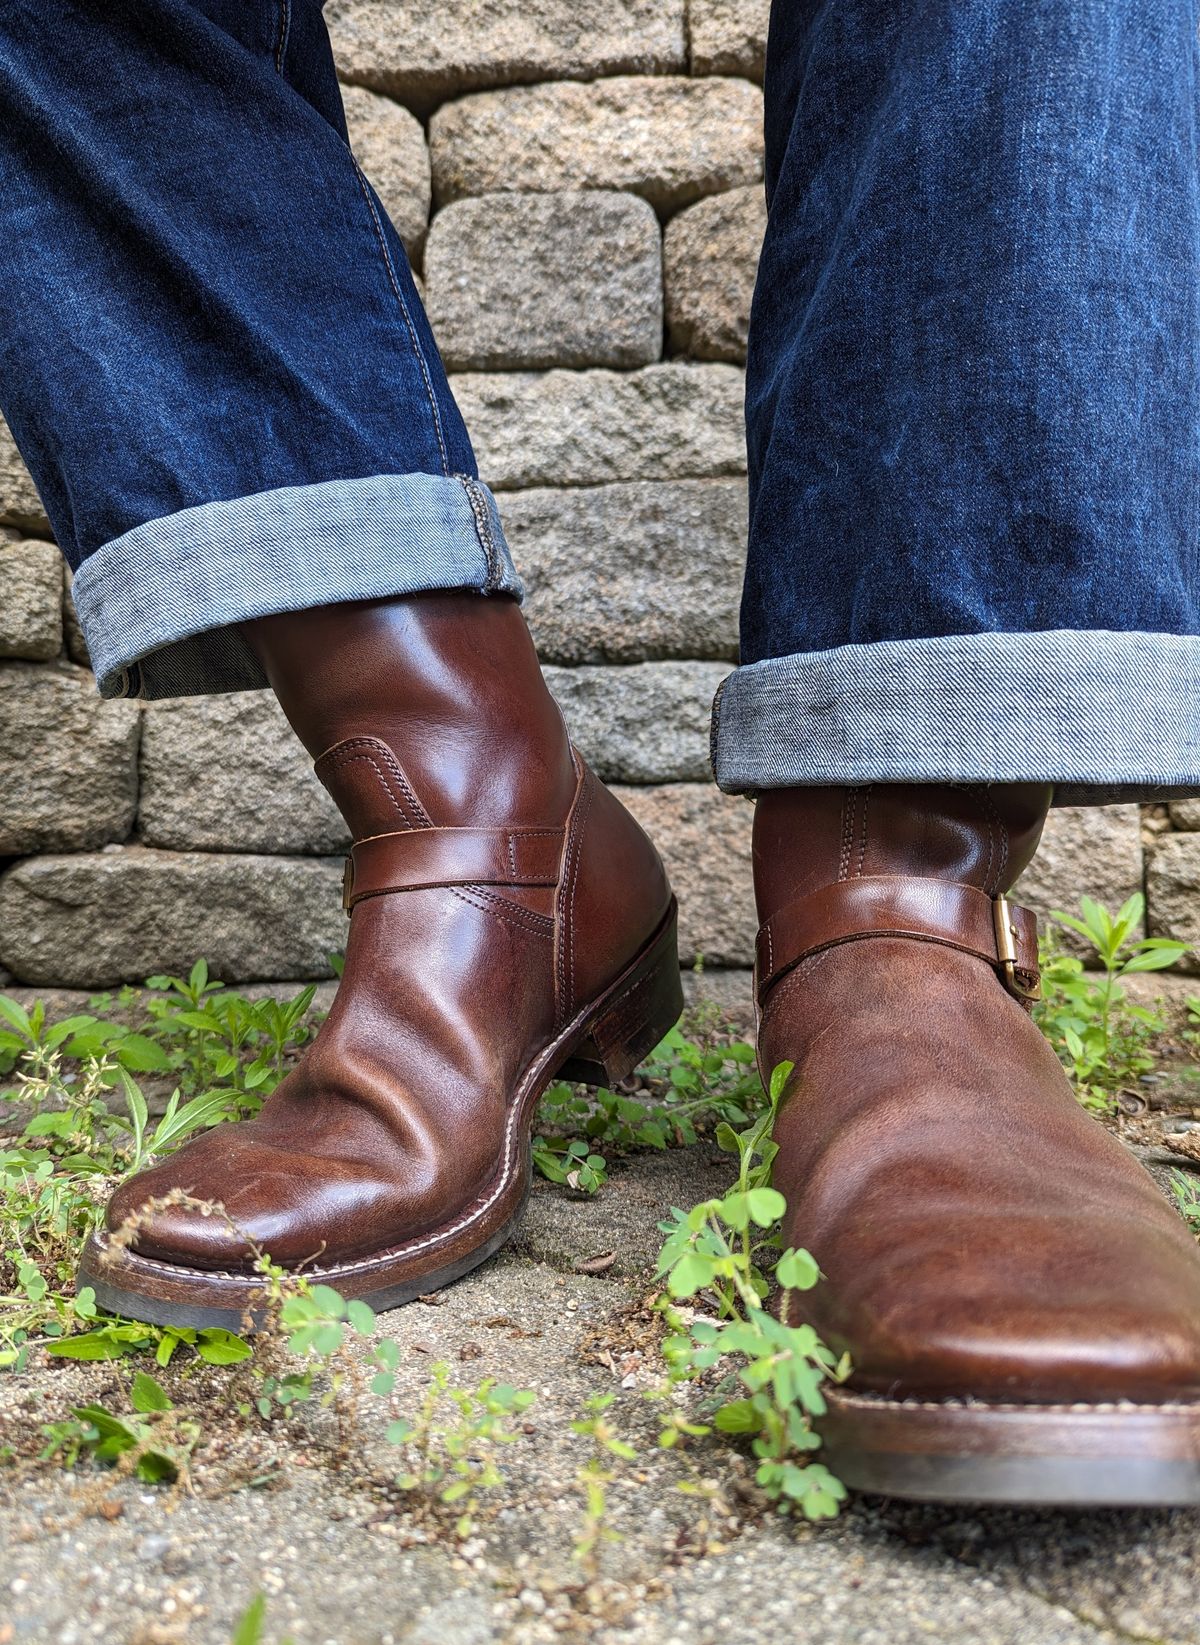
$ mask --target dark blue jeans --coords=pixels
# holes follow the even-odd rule
[[[1200,782],[1200,202],[1196,0],[775,0],[768,51],[766,119],[769,221],[752,314],[747,401],[752,506],[739,668],[718,696],[714,744],[718,781],[732,790],[793,783],[892,780],[1054,781],[1057,801],[1128,798]]]
[[[320,0],[0,0],[0,405],[41,493],[56,535],[75,573],[74,596],[102,693],[159,697],[266,685],[236,623],[280,610],[439,588],[519,591],[490,493],[482,485],[399,239],[351,155]]]
[[[770,217],[752,320],[747,402],[751,520],[740,666],[719,693],[713,730],[717,779],[731,791],[809,782],[1053,780],[1061,801],[1200,789],[1196,564],[1200,504],[1200,201],[1195,0],[777,0],[768,55],[767,138]],[[153,696],[263,684],[235,625],[268,611],[443,587],[520,591],[395,234],[350,156],[318,0],[0,0],[0,400],[76,575],[76,601],[104,692]]]

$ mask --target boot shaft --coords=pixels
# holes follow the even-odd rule
[[[292,727],[315,761],[318,775],[333,796],[356,839],[401,826],[561,825],[572,803],[577,779],[561,714],[545,685],[526,624],[515,601],[459,591],[386,601],[347,603],[273,616],[245,626]]]
[[[754,878],[759,918],[764,921],[786,903],[837,882],[871,876],[910,876],[971,886],[992,896],[1008,892],[1034,857],[1053,792],[1046,784],[973,785],[969,786],[878,784],[859,787],[808,787],[765,791],[757,801],[753,835]]]

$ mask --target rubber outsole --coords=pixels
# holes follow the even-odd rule
[[[815,1425],[823,1440],[821,1458],[850,1489],[918,1501],[1033,1505],[1082,1508],[1200,1506],[1200,1403],[1179,1402],[1040,1405],[898,1401],[833,1389],[825,1391],[829,1410]]]

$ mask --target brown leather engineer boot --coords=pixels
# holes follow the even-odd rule
[[[301,1062],[248,1122],[214,1128],[120,1186],[107,1213],[109,1231],[173,1190],[224,1206],[226,1218],[172,1203],[145,1213],[128,1250],[100,1235],[87,1249],[80,1274],[105,1308],[155,1322],[236,1327],[258,1291],[250,1242],[279,1263],[384,1309],[426,1293],[471,1270],[508,1239],[528,1194],[530,1126],[540,1092],[557,1076],[609,1083],[625,1077],[674,1024],[682,1008],[673,898],[658,856],[638,825],[573,752],[515,602],[461,592],[335,606],[267,618],[246,628],[286,712],[347,821],[354,840],[344,891],[350,922],[344,973],[331,1013]]]
[[[761,1070],[793,1061],[776,1128],[775,1182],[788,1200],[784,1242],[808,1247],[827,1277],[812,1291],[789,1301],[854,1366],[848,1383],[828,1391],[824,1460],[851,1487],[914,1498],[1087,1504],[1200,1503],[1200,1250],[1148,1174],[1077,1102],[1058,1060],[1026,1010],[1038,984],[1035,919],[1002,897],[1034,856],[1051,792],[1042,786],[881,786],[778,790],[759,797],[755,827]]]

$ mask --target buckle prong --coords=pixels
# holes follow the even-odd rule
[[[344,862],[342,889],[342,908],[348,917],[351,912],[351,900],[354,878],[354,866],[352,856],[347,855]]]

